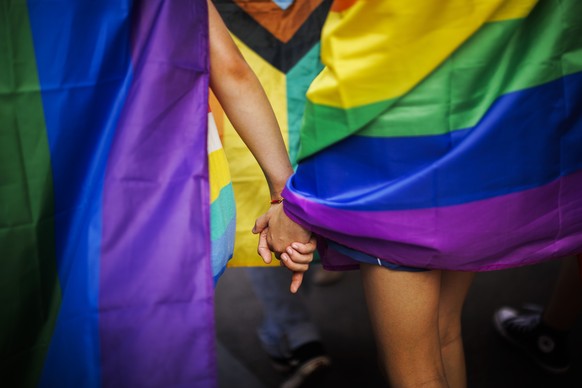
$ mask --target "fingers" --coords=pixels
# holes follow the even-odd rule
[[[258,254],[262,257],[263,261],[267,264],[271,263],[272,259],[271,252],[268,245],[267,240],[267,235],[268,229],[263,229],[260,233],[259,237],[258,250]]]
[[[315,237],[311,236],[311,237],[308,243],[303,243],[295,242],[291,244],[291,247],[296,251],[301,254],[309,254],[315,252],[317,246]]]
[[[292,262],[300,264],[308,264],[312,262],[313,260],[313,252],[302,254],[295,250],[290,246],[291,247],[287,247],[284,253]]]
[[[282,264],[290,270],[294,272],[303,272],[307,271],[309,267],[310,259],[306,259],[304,258],[303,262],[296,262],[292,260],[287,252],[285,252],[281,254],[280,259]]]
[[[292,274],[292,278],[290,288],[291,293],[296,293],[301,285],[302,284],[303,276],[303,272],[295,272]]]
[[[269,264],[272,260],[272,256],[271,251],[275,253],[276,258],[282,260],[282,264],[293,272],[303,272],[307,270],[309,265],[313,259],[313,253],[316,248],[316,240],[309,232],[287,218],[281,218],[284,214],[282,211],[274,212],[269,211],[257,219],[253,228],[253,233],[259,233],[259,241],[257,251],[265,263]],[[288,247],[289,241],[296,241]],[[274,210],[280,209],[280,206]]]
[[[260,233],[267,228],[269,218],[265,215],[261,215],[255,222],[255,224],[252,230],[252,234],[256,234]]]

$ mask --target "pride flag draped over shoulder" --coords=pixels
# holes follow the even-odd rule
[[[213,0],[216,6],[244,57],[258,77],[272,105],[293,163],[296,161],[299,148],[299,133],[306,100],[305,94],[310,84],[323,67],[320,58],[320,33],[331,4],[331,0],[308,0],[284,1],[262,0]],[[257,236],[250,233],[256,219],[268,209],[270,197],[264,177],[257,163],[219,107],[214,103],[212,107],[223,140],[231,171],[237,211],[235,248],[233,257],[228,266],[260,266],[264,264],[257,254]],[[271,265],[279,265],[275,259]]]
[[[0,2],[0,294],[2,303],[0,322],[0,386],[96,387],[103,386],[133,387],[215,386],[213,283],[210,259],[210,192],[208,177],[207,133],[208,109],[208,12],[205,0],[146,0],[54,1],[33,0]],[[224,179],[218,179],[219,186],[229,185]]]
[[[378,265],[387,262],[414,267],[478,271],[525,265],[582,251],[582,34],[582,2],[576,0],[508,1],[350,1],[336,1],[322,33],[322,59],[326,67],[309,88],[299,167],[284,191],[286,213],[333,244],[321,244],[325,265],[331,268],[352,268],[356,263],[342,254],[351,249],[368,254]]]

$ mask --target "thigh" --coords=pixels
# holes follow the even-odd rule
[[[371,319],[378,345],[380,356],[392,384],[396,386],[414,384],[444,379],[444,372],[441,359],[438,326],[438,315],[441,275],[441,271],[413,272],[396,271],[378,266],[363,264],[361,268],[363,283]]]

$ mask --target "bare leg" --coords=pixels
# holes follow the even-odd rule
[[[578,269],[577,259],[574,257],[565,257],[562,263],[559,277],[550,300],[545,309],[542,318],[543,322],[550,327],[558,330],[567,331],[571,330],[582,311],[582,281]]]
[[[439,311],[439,327],[441,350],[447,380],[451,388],[462,388],[467,386],[465,361],[461,331],[461,315],[463,304],[475,273],[465,272],[442,271]]]
[[[439,295],[441,284],[441,271],[415,272],[394,271],[380,266],[361,264],[361,273],[370,316],[379,350],[380,360],[388,375],[391,387],[448,387],[441,357],[438,324]]]

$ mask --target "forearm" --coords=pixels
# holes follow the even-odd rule
[[[238,50],[211,1],[208,0],[209,10],[210,54],[210,86],[236,130],[258,162],[268,182],[272,200],[279,198],[287,179],[293,172],[275,115],[260,83]],[[283,213],[282,204],[274,205],[262,216],[257,220],[253,232],[260,233],[259,246],[259,253],[267,263],[271,261],[271,254],[268,249],[284,254],[284,265],[293,271],[291,291],[296,292],[303,278],[303,273],[308,267],[308,263],[312,260],[315,247],[315,239],[310,239],[311,233],[288,219]],[[304,252],[299,253],[288,247],[293,243],[303,243],[297,247],[307,247]],[[275,235],[266,233],[272,229],[276,231],[283,230]]]
[[[264,173],[268,183],[272,198],[277,198],[280,194],[287,179],[293,172],[281,133],[273,112],[263,91],[254,74],[250,73],[247,78],[232,80],[222,80],[219,85],[212,84],[213,90],[229,119],[239,135],[256,159]]]
[[[240,53],[215,9],[210,5],[210,84],[213,91],[238,134],[245,143],[256,159],[264,173],[268,183],[272,198],[278,198],[284,186],[287,179],[293,172],[278,124],[270,104],[260,83]]]

